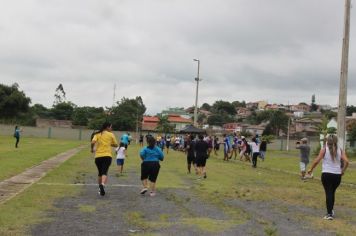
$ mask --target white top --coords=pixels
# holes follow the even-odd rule
[[[322,168],[322,173],[329,173],[336,174],[340,174],[342,173],[341,164],[341,148],[338,148],[336,157],[335,158],[333,162],[333,160],[328,147],[326,145],[326,151],[323,159]]]
[[[250,142],[249,145],[251,145],[252,151],[252,153],[258,153],[259,151],[259,145],[254,142]]]
[[[125,159],[125,155],[124,150],[125,152],[125,147],[117,147],[116,150],[117,154],[116,158],[119,159]]]

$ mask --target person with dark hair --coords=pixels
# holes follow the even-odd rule
[[[119,148],[118,146],[116,149],[116,155],[117,153],[116,160],[120,176],[121,174],[122,176],[124,163],[125,161],[125,157],[127,156],[126,153],[126,149],[124,143],[120,142]]]
[[[252,149],[252,167],[255,168],[257,167],[257,159],[259,155],[259,144],[258,144],[256,139],[254,136],[252,139],[252,142],[247,145],[251,145]]]
[[[218,153],[220,145],[219,138],[216,136],[214,136],[214,140],[213,145],[214,143],[213,147],[214,145],[214,154],[217,155],[218,155]]]
[[[187,156],[187,166],[188,172],[190,175],[191,171],[191,165],[193,164],[197,175],[198,173],[196,163],[195,158],[196,160],[195,153],[195,136],[192,134],[188,136],[188,139],[186,145],[186,149],[185,149]]]
[[[319,154],[312,164],[310,169],[308,170],[308,174],[311,175],[314,169],[319,163],[322,159],[322,172],[321,181],[323,185],[325,192],[327,213],[323,219],[328,220],[333,220],[335,216],[334,208],[335,196],[336,189],[337,189],[341,182],[341,179],[345,172],[349,164],[345,151],[341,149],[338,145],[338,141],[337,136],[332,134],[327,137],[327,141],[325,146],[320,150]]]
[[[156,192],[156,181],[159,173],[160,167],[160,161],[163,161],[164,157],[164,155],[161,149],[156,146],[156,141],[154,137],[152,136],[147,136],[147,141],[146,139],[148,146],[140,150],[140,157],[142,161],[141,166],[141,179],[143,186],[143,188],[140,193],[143,195],[147,192],[150,187],[150,195],[151,197],[155,196]],[[148,186],[148,179],[150,182],[150,186]]]
[[[230,145],[229,136],[228,138],[226,134],[223,135],[224,139],[224,159],[222,160],[227,161],[229,160],[230,147]]]
[[[165,144],[167,149],[167,153],[168,155],[169,151],[171,144],[171,137],[168,135],[165,139]]]
[[[23,130],[18,127],[20,126],[15,126],[14,135],[15,140],[16,138],[15,147],[16,148],[18,148],[18,146],[20,139],[20,134],[22,131]]]
[[[310,147],[308,144],[308,139],[306,138],[302,138],[301,140],[302,144],[300,144],[300,141],[296,142],[296,149],[299,149],[300,151],[300,166],[301,176],[301,180],[305,180],[306,178],[307,164],[308,166],[309,160],[310,151]]]
[[[143,139],[145,137],[141,134],[140,133],[139,139],[139,143],[142,148],[143,146]]]
[[[234,158],[236,161],[238,146],[238,137],[236,133],[234,133],[232,148],[231,154],[229,158],[230,160],[234,154]]]
[[[104,122],[101,128],[93,137],[91,144],[91,152],[94,153],[95,151],[95,163],[97,167],[98,171],[98,175],[99,193],[101,196],[105,196],[105,186],[108,180],[108,171],[112,161],[112,147],[117,147],[118,145],[117,141],[112,131],[112,124],[108,122]]]
[[[260,153],[259,157],[263,160],[261,161],[264,161],[266,157],[267,145],[267,139],[266,141],[263,137],[262,140],[262,141],[260,145]]]
[[[203,140],[204,138],[204,136],[200,134],[198,137],[200,139],[196,142],[195,146],[196,158],[196,163],[199,175],[203,176],[203,178],[207,178],[206,169],[206,161],[208,158],[208,154],[209,148],[208,143]]]

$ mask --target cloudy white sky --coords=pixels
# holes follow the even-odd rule
[[[310,102],[312,94],[316,95],[316,103],[337,105],[343,30],[344,0],[164,0],[6,0],[0,0],[0,83],[10,85],[16,82],[32,100],[32,104],[38,103],[52,107],[56,87],[62,82],[68,100],[80,106],[110,106],[113,102],[113,88],[116,83],[116,98],[141,96],[151,115],[168,107],[186,107],[194,105],[197,67],[194,57],[201,60],[200,75],[203,79],[199,88],[199,104],[213,102],[220,99],[230,101],[240,100],[250,101],[265,100],[271,103],[286,103]],[[356,13],[354,7],[351,11],[351,25],[348,94],[348,103],[356,105],[356,30]]]

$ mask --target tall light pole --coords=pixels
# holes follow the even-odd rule
[[[345,137],[346,108],[347,102],[347,89],[348,67],[349,43],[350,21],[350,16],[351,0],[345,0],[345,8],[344,27],[343,44],[342,49],[341,70],[339,90],[339,102],[338,106],[337,129],[337,134],[340,146],[344,151],[346,146]]]
[[[196,96],[195,100],[194,117],[194,126],[197,127],[197,113],[198,97],[198,92],[200,77],[199,78],[200,68],[200,60],[196,59],[192,59],[197,62],[198,62],[197,78],[196,76],[195,81],[197,82],[196,87]]]

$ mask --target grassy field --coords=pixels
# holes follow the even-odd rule
[[[60,153],[78,146],[84,143],[83,142],[68,140],[47,139],[41,138],[26,138],[28,137],[21,138],[19,145],[19,149],[14,147],[15,140],[13,137],[5,136],[0,136],[0,181],[22,172],[26,169],[35,165],[47,159]]]
[[[285,152],[273,151],[267,153],[267,158],[264,162],[258,161],[258,169],[252,169],[250,165],[244,162],[236,161],[222,162],[222,152],[217,156],[212,155],[207,162],[208,178],[197,185],[195,174],[187,175],[185,155],[181,152],[170,151],[161,164],[161,170],[157,184],[158,189],[171,188],[185,188],[190,187],[189,191],[192,191],[202,199],[221,208],[238,221],[238,214],[242,220],[248,216],[241,216],[241,210],[227,207],[225,203],[230,200],[236,199],[271,202],[276,200],[281,201],[288,205],[306,207],[314,209],[325,209],[324,192],[320,181],[316,179],[305,182],[301,181],[298,175],[299,169],[298,151]],[[65,185],[48,186],[39,184],[35,184],[16,197],[0,206],[0,235],[23,235],[29,225],[50,219],[45,218],[45,211],[54,208],[53,204],[56,199],[76,195],[81,191],[81,187],[64,184],[85,182],[87,175],[96,175],[96,170],[90,152],[85,149],[45,176],[40,182],[49,183],[61,183]],[[21,172],[21,168],[14,168],[10,160],[14,159],[22,163],[25,154],[34,158],[41,157],[30,163],[26,162],[28,167],[40,161],[67,149],[77,146],[79,142],[56,140],[38,139],[30,138],[21,140],[21,147],[17,152],[7,146],[4,138],[1,142],[0,156],[1,170],[6,170],[7,174],[0,173],[3,178]],[[356,226],[351,222],[356,222],[356,215],[340,214],[333,224],[323,221],[321,217],[303,216],[298,217],[307,218],[307,223],[318,229],[328,229],[333,230],[341,235],[352,235],[356,230]],[[356,212],[356,187],[342,185],[337,191],[336,206]],[[131,145],[128,150],[128,157],[125,163],[125,171],[132,170],[139,171],[140,165],[140,160],[138,156],[139,146]],[[356,167],[353,163],[343,178],[343,182],[356,184]],[[199,227],[215,227],[209,220],[190,219],[186,222],[194,222]],[[94,211],[96,210],[84,205],[80,207],[82,211]],[[313,173],[316,177],[320,176],[320,167]],[[116,172],[114,163],[109,172]],[[217,228],[222,226],[217,224]]]

